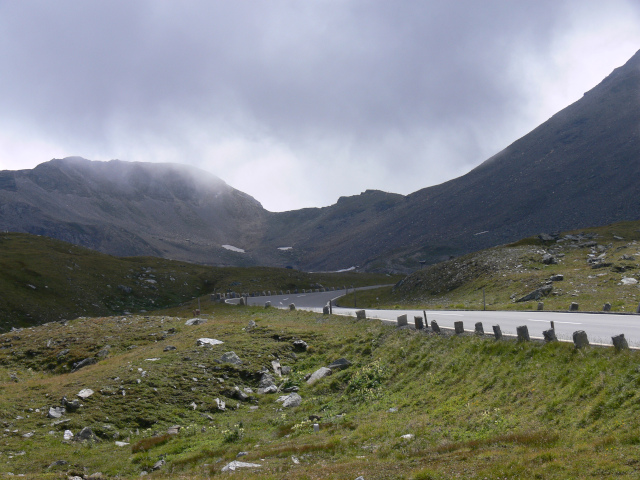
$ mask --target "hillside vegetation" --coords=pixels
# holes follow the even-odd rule
[[[577,350],[565,343],[519,343],[475,337],[426,334],[365,321],[294,311],[206,304],[202,325],[184,325],[193,304],[147,316],[122,316],[80,319],[53,323],[0,335],[0,413],[4,426],[0,472],[54,479],[76,475],[94,478],[137,478],[145,471],[153,478],[329,479],[387,479],[638,478],[640,446],[640,353],[593,347]],[[342,357],[352,364],[309,386],[303,377]],[[264,372],[271,372],[280,392],[257,394]],[[297,386],[302,403],[288,408],[276,399]],[[233,473],[221,472],[233,460],[261,465]],[[214,346],[196,346],[196,340],[205,336],[225,342]],[[276,360],[291,371],[279,379],[272,363]],[[49,411],[64,404],[67,410],[58,418],[49,418]],[[242,363],[226,363],[221,357],[234,351]],[[96,362],[72,372],[74,364],[88,357]],[[293,347],[296,339],[308,343],[306,351]],[[81,400],[76,395],[87,388],[95,393]]]
[[[640,298],[640,223],[636,221],[551,235],[536,236],[508,245],[492,248],[426,267],[408,276],[392,288],[358,293],[358,306],[365,308],[388,308],[397,305],[431,309],[437,308],[454,309],[483,309],[485,301],[488,310],[503,310],[510,309],[533,310],[542,302],[545,310],[568,310],[571,303],[577,302],[581,311],[601,311],[607,302],[613,312],[636,312]],[[352,295],[340,300],[340,304],[351,305]],[[522,300],[540,289],[539,294],[527,300]]]
[[[230,291],[249,292],[269,290],[308,289],[313,285],[338,286],[387,284],[400,279],[380,274],[326,273],[312,274],[289,269],[255,267],[251,268],[206,266],[151,257],[132,257],[122,258],[110,256],[64,242],[43,237],[17,233],[2,233],[0,239],[0,331],[6,331],[13,327],[26,326],[81,316],[99,316],[145,311],[174,306],[209,293]]]

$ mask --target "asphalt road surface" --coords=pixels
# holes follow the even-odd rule
[[[482,322],[485,333],[492,333],[492,325],[499,325],[504,335],[515,335],[517,326],[526,325],[532,338],[543,338],[543,331],[549,329],[553,320],[558,339],[572,341],[573,332],[583,330],[587,333],[590,343],[612,345],[611,337],[623,333],[630,346],[640,347],[640,314],[609,314],[599,313],[531,311],[527,312],[501,311],[464,311],[426,310],[427,321],[435,320],[440,327],[452,329],[455,321],[463,321],[465,330],[474,331],[476,322]],[[292,303],[299,309],[318,312],[322,312],[323,307],[331,300],[335,300],[345,294],[345,290],[338,291],[284,295],[276,295],[265,297],[249,297],[249,305],[263,305],[270,300],[272,307],[287,308]],[[391,324],[396,324],[398,315],[407,314],[409,324],[414,325],[414,316],[424,316],[424,311],[414,310],[376,310],[368,309],[366,313],[368,319],[378,319]],[[333,306],[332,311],[334,315],[355,316],[355,311],[360,308],[343,308]],[[357,291],[364,290],[358,287]]]

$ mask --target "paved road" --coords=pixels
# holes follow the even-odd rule
[[[611,344],[611,337],[623,332],[630,345],[640,347],[640,315],[632,315],[568,312],[522,312],[500,311],[460,311],[426,310],[427,321],[436,320],[440,327],[452,328],[455,321],[463,321],[465,330],[473,331],[476,322],[482,322],[485,332],[492,333],[492,325],[500,325],[502,333],[515,335],[517,326],[527,325],[531,338],[542,338],[542,332],[550,327],[550,321],[554,322],[557,337],[562,340],[571,340],[574,331],[582,330],[586,332],[591,343]],[[345,290],[339,291],[249,298],[249,305],[263,305],[269,300],[274,307],[287,308],[289,304],[294,303],[298,309],[320,312],[327,303],[344,295]],[[395,324],[398,316],[404,314],[408,314],[409,324],[413,324],[413,316],[423,316],[423,311],[411,310],[366,310],[367,318],[376,319]],[[333,314],[351,316],[355,316],[356,308],[343,308],[333,307]]]

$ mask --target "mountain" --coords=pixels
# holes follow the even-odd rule
[[[206,263],[242,265],[233,252],[221,247],[226,244],[251,247],[255,231],[260,231],[267,213],[255,199],[229,186],[216,176],[182,165],[126,162],[115,160],[108,162],[95,162],[76,157],[45,162],[32,170],[0,172],[0,229],[44,235],[91,248],[106,253],[123,256],[148,255]]]
[[[230,187],[213,175],[186,166],[115,161],[97,163],[78,158],[53,160],[30,170],[0,172],[0,229],[46,235],[116,255],[151,255],[217,265],[258,265],[291,266],[306,270],[336,270],[356,266],[368,270],[411,272],[423,262],[431,263],[539,233],[575,229],[640,218],[640,106],[640,51],[623,66],[613,71],[605,80],[568,107],[467,174],[440,185],[425,188],[407,196],[369,190],[357,196],[340,198],[334,206],[277,213],[267,212],[255,199]]]
[[[370,269],[416,267],[419,259],[432,263],[449,257],[512,241],[538,233],[573,229],[607,224],[623,220],[636,220],[640,218],[640,113],[640,51],[623,66],[615,70],[606,79],[576,102],[555,115],[537,128],[465,175],[440,185],[419,190],[398,202],[367,228],[353,227],[353,234],[334,244],[321,261],[311,264],[315,268],[336,265],[341,262],[363,265]]]

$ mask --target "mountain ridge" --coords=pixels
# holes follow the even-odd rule
[[[0,172],[0,225],[2,229],[47,235],[115,255],[151,255],[209,264],[246,266],[250,265],[291,266],[304,270],[329,271],[355,266],[372,271],[410,272],[423,262],[433,263],[469,252],[509,242],[543,232],[575,229],[640,218],[640,188],[635,180],[640,174],[640,51],[579,99],[463,176],[405,195],[372,190],[339,199],[333,206],[269,213],[256,199],[229,186],[216,176],[188,167],[166,164],[143,164],[119,161],[93,162],[75,157],[48,162],[28,171]],[[245,253],[222,247],[229,244]]]

